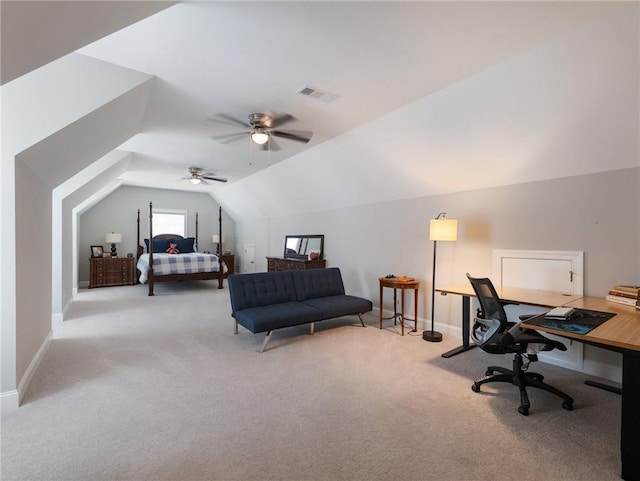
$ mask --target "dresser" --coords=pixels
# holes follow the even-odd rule
[[[230,275],[235,273],[235,255],[231,254],[222,254],[220,257],[222,261],[226,264],[227,268],[227,270],[225,274],[224,275],[225,278]]]
[[[135,283],[134,268],[134,257],[104,257],[102,258],[90,258],[89,263],[90,268],[89,283],[89,288],[115,286],[132,285]]]
[[[320,268],[326,268],[326,261],[323,259],[315,260],[301,259],[278,257],[266,257],[267,261],[268,272],[276,271],[295,270],[315,269]]]

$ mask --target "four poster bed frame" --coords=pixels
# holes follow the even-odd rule
[[[152,201],[149,204],[149,235],[148,250],[149,258],[147,280],[149,290],[148,295],[154,297],[154,284],[158,282],[165,282],[189,280],[205,280],[218,279],[218,289],[223,289],[224,269],[224,264],[218,255],[218,270],[211,272],[195,272],[175,274],[158,275],[154,275],[153,262],[154,253],[153,250],[153,240],[162,239],[185,239],[181,236],[176,234],[160,234],[154,237],[153,234],[153,212]],[[137,257],[136,261],[138,261],[144,252],[144,247],[140,241],[140,209],[137,210]],[[218,231],[219,239],[222,239],[222,211],[219,207]],[[196,213],[195,228],[195,245],[199,247],[198,238],[198,213]],[[174,254],[179,256],[181,254]]]

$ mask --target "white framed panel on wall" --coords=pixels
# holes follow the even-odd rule
[[[584,255],[582,251],[548,251],[526,250],[493,250],[493,281],[495,285],[556,292],[573,295],[583,295],[583,261]],[[576,370],[582,371],[584,365],[583,344],[579,342],[544,333],[547,337],[558,340],[567,346],[567,351],[555,350],[539,354],[539,359],[546,362]],[[539,308],[532,308],[518,306],[509,308],[515,317],[520,314],[545,312]]]
[[[525,250],[493,250],[493,282],[498,285],[556,292],[574,295],[583,295],[583,259],[584,255],[582,251],[547,251]]]

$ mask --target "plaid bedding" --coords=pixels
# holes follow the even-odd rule
[[[217,256],[213,254],[207,254],[199,253],[172,254],[158,253],[153,253],[153,264],[154,276],[159,276],[171,274],[178,274],[202,272],[219,272],[219,260]],[[138,260],[137,267],[141,272],[140,279],[141,284],[146,282],[148,278],[149,254],[142,254]],[[225,272],[226,268],[223,263]]]

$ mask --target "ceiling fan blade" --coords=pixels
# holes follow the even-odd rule
[[[239,140],[251,132],[235,132],[237,133],[218,135],[211,135],[210,137],[215,140],[219,142],[224,144]]]
[[[246,122],[244,122],[229,115],[224,113],[218,113],[208,119],[208,120],[217,122],[221,122],[230,124],[237,125],[247,128],[251,128],[251,125]]]
[[[274,136],[305,143],[309,142],[314,132],[306,131],[291,131],[277,130],[273,130],[269,133]]]
[[[273,116],[272,120],[269,126],[271,128],[275,128],[286,123],[296,120],[295,117],[292,116],[288,114],[284,114],[277,116]]]
[[[225,183],[229,181],[228,180],[223,178],[216,177],[204,175],[201,177],[204,179]]]
[[[269,139],[270,140],[266,143],[260,146],[262,151],[269,151],[276,152],[280,150],[280,147],[272,136],[270,134]]]

